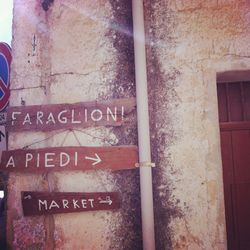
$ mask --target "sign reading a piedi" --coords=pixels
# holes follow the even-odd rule
[[[22,192],[21,195],[24,216],[41,215],[51,214],[66,213],[90,211],[105,210],[109,210],[116,209],[120,208],[120,204],[119,193],[115,192],[102,192],[90,193],[58,192]]]
[[[133,169],[138,161],[138,155],[137,146],[132,146],[92,147],[57,147],[37,149],[3,151],[0,166],[0,171],[15,172],[21,172],[40,173],[49,171],[76,170],[110,169],[112,170],[129,169]]]

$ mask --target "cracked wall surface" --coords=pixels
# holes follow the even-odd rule
[[[157,250],[183,249],[194,250],[219,250],[226,249],[226,245],[221,158],[220,153],[219,128],[217,111],[216,72],[250,69],[249,41],[250,29],[250,6],[248,0],[145,0],[144,4],[147,44],[147,58],[152,158],[157,167],[153,169],[156,245]],[[128,97],[135,97],[134,63],[132,29],[131,1],[121,0],[54,0],[46,12],[41,6],[41,1],[27,0],[14,0],[13,38],[12,42],[13,58],[11,77],[11,93],[10,106],[41,104],[68,103]],[[8,180],[8,245],[14,249],[111,249],[142,250],[139,185],[139,170],[125,171],[113,173],[108,171],[52,173],[42,175],[14,173],[10,174]],[[77,192],[120,191],[123,205],[120,210],[115,212],[97,212],[53,215],[33,218],[23,217],[21,206],[20,191],[52,191]],[[9,134],[9,149],[86,145],[90,146],[137,144],[136,114],[132,113],[129,118],[130,122],[121,128],[100,127],[69,131],[36,132],[13,132]]]
[[[93,0],[89,1],[81,0],[68,0],[54,1],[45,12],[41,5],[42,1],[26,0],[14,0],[13,38],[12,42],[13,60],[11,75],[12,80],[10,106],[45,104],[70,103],[99,100],[111,100],[115,98],[126,98],[135,96],[134,77],[131,1]],[[114,173],[108,171],[68,172],[41,174],[43,175],[31,174],[13,173],[9,175],[8,184],[8,209],[7,213],[8,235],[8,244],[11,249],[86,249],[141,249],[141,234],[139,184],[138,170],[127,170]],[[49,132],[21,132],[9,134],[9,149],[54,147],[65,146],[106,146],[130,144],[137,145],[135,111],[123,127],[118,128],[106,127],[94,127],[86,129],[53,131]],[[36,217],[23,217],[20,192],[25,191],[95,192],[104,192],[117,191],[121,194],[122,206],[118,211],[105,211],[52,215]]]
[[[154,171],[155,213],[156,223],[156,235],[157,249],[184,249],[195,250],[226,249],[222,170],[220,148],[216,84],[216,73],[225,71],[250,69],[250,47],[249,49],[250,29],[249,21],[250,9],[249,1],[228,0],[222,1],[216,1],[190,0],[186,1],[172,0],[154,0],[144,2],[146,26],[148,71],[150,102],[152,156],[157,165]]]

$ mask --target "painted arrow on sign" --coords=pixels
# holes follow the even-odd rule
[[[131,169],[135,168],[135,165],[138,161],[138,151],[136,146],[113,146],[111,147],[62,147],[46,148],[31,150],[19,150],[3,151],[0,166],[0,171],[17,172],[23,172],[38,173],[50,171],[75,170],[111,169],[112,170]]]
[[[85,159],[93,161],[92,166],[93,166],[101,162],[102,161],[98,154],[95,153],[95,158],[86,156],[85,155]]]
[[[110,206],[112,203],[112,201],[109,195],[108,197],[107,195],[106,199],[103,200],[103,199],[99,197],[99,199],[98,197],[99,203],[104,204],[108,204]]]

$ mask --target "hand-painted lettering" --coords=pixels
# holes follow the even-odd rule
[[[55,155],[55,153],[45,153],[45,167],[55,167],[55,164],[50,164],[48,163],[53,161],[53,158],[48,158],[50,157],[54,157]]]
[[[25,165],[26,169],[28,166],[28,162],[32,160],[33,159],[33,155],[30,153],[26,153],[25,161]]]
[[[65,153],[66,152],[61,152],[60,155],[60,160],[59,165],[60,167],[64,167],[64,166],[68,165],[69,161],[70,163],[70,158],[69,154]]]
[[[72,119],[72,124],[78,124],[82,122],[78,120],[79,121],[75,120],[75,111],[73,108],[72,113],[72,117],[71,115]]]
[[[52,122],[53,124],[57,124],[56,123],[54,116],[52,112],[50,112],[46,122],[46,124],[48,124]]]
[[[96,121],[94,122],[99,121],[101,120],[103,116],[102,111],[98,109],[94,109],[91,113],[91,117],[92,121]],[[97,115],[94,114],[98,113],[97,114]]]
[[[38,207],[40,212],[43,208],[43,210],[47,210],[48,207],[47,202],[48,201],[44,200],[43,201],[39,199],[38,200]],[[42,207],[43,205],[44,207],[45,208]]]
[[[82,199],[81,202],[83,208],[86,208],[87,202],[87,200],[86,199]]]
[[[120,126],[124,119],[124,115],[130,113],[135,107],[135,100],[133,97],[128,99],[124,99],[99,102],[92,102],[69,104],[58,104],[40,105],[11,107],[8,109],[7,122],[7,129],[10,131],[37,130],[41,129],[44,131],[65,128],[72,128],[76,126],[86,127],[102,125]]]
[[[94,199],[88,199],[88,201],[89,201],[92,208],[94,207],[94,203],[93,205]]]
[[[65,199],[64,199],[62,200],[63,206],[63,208],[70,208],[68,207],[69,201]]]
[[[7,168],[10,166],[15,167],[15,162],[13,156],[10,156],[10,157],[6,165],[6,169]]]
[[[73,199],[73,204],[74,208],[79,208],[81,207],[77,204],[78,200]]]
[[[37,153],[37,162],[36,167],[39,167],[40,165],[40,153]]]
[[[32,124],[31,121],[29,113],[27,113],[24,119],[23,124],[24,125],[27,123]]]
[[[12,112],[11,120],[12,120],[11,124],[14,125],[14,121],[17,119],[16,116],[16,115],[20,115],[22,113],[20,112]]]
[[[67,110],[62,110],[58,115],[58,119],[59,123],[66,124],[68,120],[67,119],[64,115],[64,117],[62,117],[62,114],[67,113]]]
[[[57,203],[56,201],[52,200],[49,207],[49,210],[53,208],[60,208],[60,207]]]
[[[117,121],[117,107],[114,108],[114,112],[112,112],[112,111],[108,106],[107,111],[107,118],[108,122],[110,119],[110,115],[114,121]]]
[[[43,124],[43,122],[41,118],[43,117],[43,112],[42,111],[38,111],[37,114],[36,124],[40,124],[38,123]]]
[[[62,192],[33,192],[23,191],[22,194],[22,203],[24,216],[49,214],[66,213],[78,212],[116,209],[120,207],[120,203],[119,194],[116,192],[106,192],[88,193],[70,192],[66,193]]]

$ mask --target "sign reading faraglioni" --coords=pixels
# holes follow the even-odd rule
[[[110,147],[57,147],[28,150],[17,150],[3,151],[2,154],[0,166],[0,171],[17,172],[23,172],[38,173],[50,171],[75,170],[109,169],[113,170],[128,169],[133,169],[138,161],[138,151],[136,146],[116,146]]]
[[[115,192],[102,192],[90,193],[56,192],[48,193],[50,192],[21,192],[22,199],[22,203],[24,216],[41,215],[63,213],[82,212],[86,211],[107,210],[111,210],[120,208],[120,204],[119,193]]]
[[[9,107],[7,114],[7,131],[28,131],[35,130],[46,131],[58,129],[64,129],[78,127],[104,126],[108,125],[113,126],[120,126],[125,120],[126,115],[130,113],[136,107],[136,102],[134,98],[130,98],[126,99],[116,99],[108,101],[103,101],[85,102],[70,104],[35,105],[31,106],[27,106]]]

